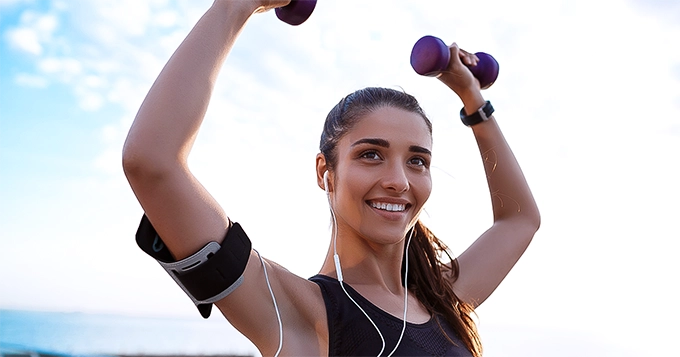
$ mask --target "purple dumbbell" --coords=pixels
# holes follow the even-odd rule
[[[436,76],[448,67],[450,59],[450,49],[441,39],[431,36],[424,36],[416,42],[412,51],[410,61],[413,68],[418,74],[428,76]],[[478,52],[474,54],[480,59],[477,65],[468,67],[472,73],[479,81],[482,89],[489,88],[495,81],[498,75],[499,69],[498,62],[489,54],[482,52]]]
[[[316,4],[316,0],[292,0],[288,5],[275,9],[276,16],[282,21],[294,26],[300,25],[308,19],[312,13],[314,9]]]

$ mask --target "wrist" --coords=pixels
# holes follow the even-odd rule
[[[474,113],[480,108],[485,105],[486,101],[482,95],[480,90],[471,90],[459,93],[458,94],[460,98],[463,103],[465,113],[469,115]]]
[[[489,120],[494,112],[494,108],[488,100],[483,105],[471,114],[466,112],[465,108],[461,109],[460,116],[462,121],[466,126],[471,127],[481,123]]]

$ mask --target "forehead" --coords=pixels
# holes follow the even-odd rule
[[[365,138],[377,138],[384,139],[394,145],[403,144],[408,146],[413,145],[417,145],[431,150],[432,142],[432,137],[424,118],[419,114],[393,107],[381,107],[361,117],[349,132],[344,137],[341,141],[350,144]]]

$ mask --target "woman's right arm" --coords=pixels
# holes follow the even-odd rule
[[[181,259],[194,253],[211,240],[220,241],[223,237],[229,221],[221,208],[191,173],[187,166],[187,158],[207,109],[216,78],[224,60],[246,22],[255,9],[252,3],[241,1],[215,1],[171,57],[154,83],[142,104],[129,132],[123,151],[123,167],[129,182],[142,207],[157,231],[176,258]]]
[[[228,53],[252,13],[287,4],[287,0],[274,1],[264,6],[246,1],[216,0],[194,27],[169,60],[148,93],[130,129],[123,151],[123,165],[126,176],[145,213],[159,235],[177,260],[190,256],[212,240],[221,243],[229,227],[229,221],[221,207],[193,175],[187,165],[187,158],[207,109],[216,78]],[[276,347],[277,326],[275,314],[259,260],[252,251],[244,276],[244,283],[231,294],[216,304],[231,322],[257,345],[263,353]],[[314,284],[296,276],[271,263],[270,277],[284,317],[284,328],[299,330],[298,326],[286,325],[285,315],[295,316],[300,321],[297,305],[287,302],[296,299],[294,294],[302,292]]]

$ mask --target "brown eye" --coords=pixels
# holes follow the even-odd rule
[[[363,152],[360,156],[361,158],[373,160],[379,160],[381,159],[377,152],[375,151],[365,151],[367,152]]]
[[[428,161],[421,157],[415,157],[409,160],[409,164],[417,166],[427,167],[428,165]]]

